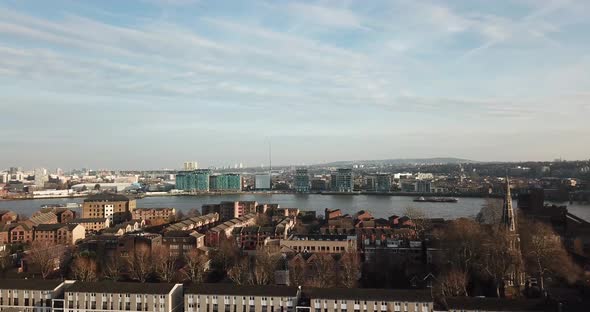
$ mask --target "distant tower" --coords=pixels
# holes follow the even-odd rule
[[[510,186],[510,181],[508,177],[506,177],[506,192],[503,206],[502,219],[502,223],[510,233],[516,233],[516,222],[513,208],[512,204],[512,200]]]
[[[197,170],[198,168],[198,163],[195,161],[186,161],[188,162],[184,162],[183,167],[184,170],[187,171]]]

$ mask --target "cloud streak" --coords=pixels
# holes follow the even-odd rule
[[[579,42],[576,34],[563,35],[563,30],[571,25],[562,21],[567,15],[576,15],[577,23],[585,23],[567,3],[530,7],[519,16],[499,15],[495,10],[480,10],[437,2],[377,1],[361,6],[357,3],[297,2],[274,4],[258,2],[239,15],[208,1],[169,4],[183,9],[152,21],[125,11],[119,14],[131,17],[122,23],[106,18],[109,8],[102,8],[95,16],[75,10],[35,14],[27,8],[7,5],[0,9],[0,80],[2,91],[0,108],[11,113],[17,125],[32,122],[42,126],[47,118],[63,123],[64,137],[81,140],[90,136],[108,145],[108,135],[144,136],[183,144],[195,131],[205,144],[215,144],[212,133],[250,133],[262,135],[272,132],[286,138],[307,135],[353,137],[353,145],[374,150],[363,138],[398,132],[419,125],[427,132],[452,134],[458,127],[466,131],[474,129],[486,133],[497,127],[510,128],[516,133],[544,124],[548,117],[556,116],[574,123],[581,120],[579,110],[587,110],[589,82],[584,75],[590,67],[587,57],[590,47]],[[319,139],[314,145],[324,160],[352,151],[347,147],[325,149],[326,141]],[[214,163],[232,150],[229,145],[204,155],[202,161]],[[314,161],[313,154],[302,152],[282,162],[288,163],[300,158],[309,163]],[[25,126],[21,133],[33,141],[40,129]],[[169,167],[181,162],[183,155],[164,159]],[[112,113],[114,117],[107,132],[103,130]],[[582,121],[576,131],[590,130]],[[564,123],[558,120],[551,127],[558,129]],[[77,128],[97,124],[80,133]],[[10,147],[15,140],[3,139]],[[133,132],[129,129],[141,129],[141,135]],[[572,151],[572,155],[581,155],[583,151]],[[381,154],[390,151],[382,146]],[[32,115],[30,107],[38,107]],[[7,124],[0,131],[9,131]]]

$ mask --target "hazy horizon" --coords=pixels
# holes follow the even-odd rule
[[[183,161],[196,160],[202,167],[231,165],[241,162],[253,168],[268,164],[268,141],[272,142],[273,165],[307,165],[337,161],[408,158],[452,157],[480,161],[569,160],[590,158],[590,145],[585,142],[590,135],[590,42],[585,31],[590,28],[590,1],[559,0],[547,1],[516,0],[503,2],[481,1],[258,1],[154,0],[128,1],[9,1],[0,2],[0,166],[136,169],[181,168]]]

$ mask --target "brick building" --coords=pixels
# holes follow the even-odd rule
[[[133,211],[136,209],[136,200],[127,197],[123,195],[115,194],[99,194],[93,195],[85,199],[82,208],[82,218],[108,218],[111,225],[112,224],[116,224],[131,220]]]
[[[41,242],[49,244],[74,245],[76,242],[85,238],[85,231],[84,227],[78,224],[41,224],[36,226],[33,232],[34,234],[34,242]]]

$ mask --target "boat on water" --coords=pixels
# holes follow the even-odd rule
[[[457,198],[449,197],[419,197],[412,200],[415,202],[424,202],[443,203],[454,203],[458,202],[458,199]]]
[[[47,204],[41,205],[41,208],[45,209],[50,208],[63,208],[72,209],[81,208],[81,204],[77,203],[68,203],[66,204]]]

